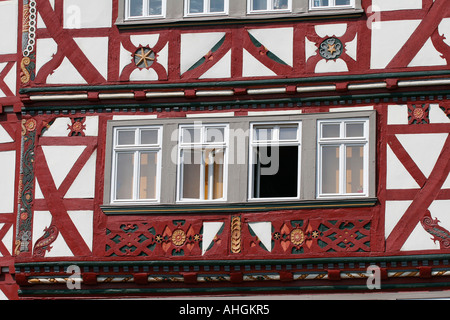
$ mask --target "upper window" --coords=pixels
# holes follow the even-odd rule
[[[195,124],[193,125],[180,125],[179,132],[179,138],[178,199],[180,201],[200,201],[225,200],[226,196],[226,180],[228,137],[228,125],[202,125]]]
[[[251,13],[260,13],[276,11],[290,11],[291,9],[291,0],[248,0],[248,5],[249,7],[248,11]]]
[[[368,127],[368,120],[359,119],[357,120],[326,120],[318,122],[318,197],[337,196],[368,196],[368,190],[369,150]]]
[[[226,14],[228,11],[228,0],[185,0],[185,16],[196,15],[221,14]]]
[[[319,8],[329,8],[350,7],[354,7],[354,0],[310,0],[311,4],[310,5],[312,9]]]
[[[165,8],[166,0],[126,0],[126,18],[132,19],[135,18],[161,18],[165,16]]]
[[[130,202],[155,202],[159,201],[161,157],[161,142],[162,128],[158,126],[144,126],[142,127],[116,127],[114,131],[112,177],[111,199],[113,203]]]
[[[299,198],[300,184],[300,123],[283,123],[273,124],[252,124],[250,140],[249,194],[251,199],[276,198]]]

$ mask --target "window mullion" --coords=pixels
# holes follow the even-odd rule
[[[137,200],[139,199],[140,181],[140,173],[139,175],[140,167],[140,153],[139,151],[135,151],[135,155],[134,164],[135,166],[133,174],[134,175],[133,178],[134,183],[133,184],[133,200]]]

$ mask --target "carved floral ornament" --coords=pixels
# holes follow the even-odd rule
[[[320,45],[319,48],[319,52],[320,54],[324,59],[331,60],[339,58],[343,51],[343,46],[342,42],[338,39],[333,37],[325,39]]]
[[[137,67],[141,69],[148,68],[153,64],[156,58],[156,54],[153,50],[148,47],[142,47],[142,46],[137,49],[133,55],[134,62]]]

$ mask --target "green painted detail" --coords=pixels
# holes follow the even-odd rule
[[[267,57],[276,62],[283,65],[289,65],[273,53],[271,51],[267,51],[266,56],[267,54]],[[248,32],[248,34],[252,42],[255,46],[259,48],[263,46],[257,39]]]
[[[206,59],[206,57],[204,56],[198,60],[195,64],[190,67],[187,71],[190,71],[195,69],[204,63],[205,63]],[[226,38],[226,34],[225,36],[223,36],[219,42],[217,42],[211,50],[212,53],[216,52],[222,45],[224,42]]]

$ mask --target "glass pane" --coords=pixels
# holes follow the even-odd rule
[[[257,10],[267,10],[267,0],[253,0],[252,3],[252,11]]]
[[[162,0],[149,0],[149,15],[162,15]]]
[[[119,132],[118,130],[118,138],[117,145],[134,145],[135,143],[135,133],[134,129],[133,131],[120,130]]]
[[[146,152],[140,154],[140,177],[139,184],[139,199],[156,199],[156,194],[157,188],[156,184],[157,182],[157,152]]]
[[[196,128],[184,128],[182,134],[182,142],[185,143],[199,143],[200,141],[200,137],[201,133],[200,129]]]
[[[329,6],[329,0],[314,0],[314,7]]]
[[[204,0],[190,0],[189,3],[189,13],[202,13],[204,12],[203,1]]]
[[[336,138],[340,137],[340,124],[322,124],[322,138]]]
[[[258,141],[268,141],[273,140],[273,129],[271,128],[256,128],[255,131],[255,139]]]
[[[129,15],[132,16],[142,16],[143,14],[143,0],[129,0],[130,4],[129,11]]]
[[[224,128],[206,128],[206,142],[212,142],[219,143],[224,142]]]
[[[362,123],[347,123],[346,128],[346,137],[364,137],[364,124]]]
[[[339,174],[340,176],[339,167],[339,146],[322,146],[322,173],[321,177],[322,193],[339,193]]]
[[[115,191],[116,199],[118,200],[133,199],[133,183],[134,161],[134,153],[117,153],[116,172],[116,186]]]
[[[364,193],[363,187],[364,183],[363,179],[364,175],[363,172],[364,146],[347,146],[346,149],[346,193]]]
[[[274,5],[273,9],[275,10],[284,9],[288,9],[288,0],[274,0],[273,5],[274,3]]]
[[[141,130],[141,144],[158,144],[158,130],[154,129],[148,129],[150,130],[144,129],[146,130]]]
[[[350,5],[350,0],[336,0],[336,6],[346,5]]]
[[[210,0],[210,12],[223,12],[225,11],[224,4],[224,0]]]
[[[200,178],[201,174],[202,152],[199,150],[183,150],[183,156],[182,175],[183,191],[182,198],[187,199],[200,199]]]
[[[297,127],[281,127],[280,130],[279,135],[279,139],[282,140],[297,140]]]
[[[224,162],[224,151],[220,149],[205,150],[205,199],[219,199],[223,198],[223,192]]]

